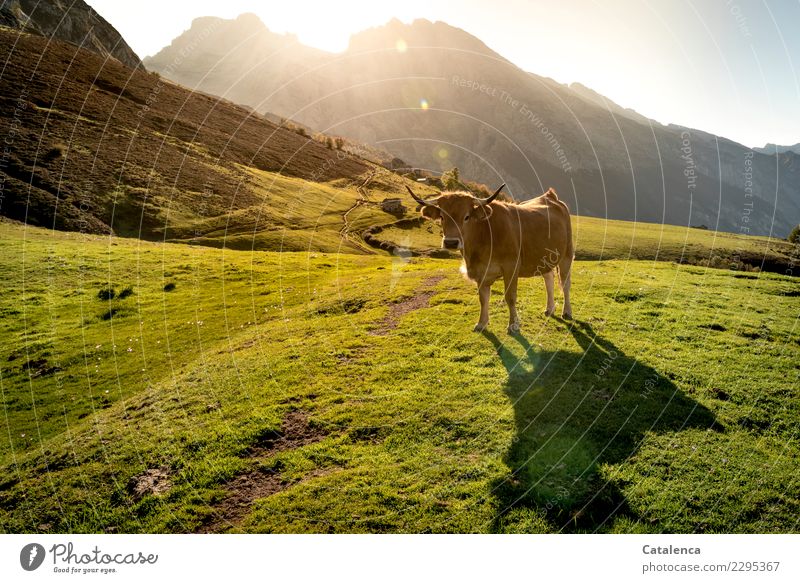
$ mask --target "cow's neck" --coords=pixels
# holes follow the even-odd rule
[[[471,225],[471,232],[468,237],[463,237],[463,249],[461,250],[462,256],[468,266],[476,264],[480,262],[481,250],[486,249],[490,242],[489,236],[490,232],[488,219],[483,221],[479,221]]]

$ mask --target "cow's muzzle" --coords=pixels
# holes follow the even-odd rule
[[[444,238],[442,244],[443,248],[450,249],[461,249],[461,240],[454,238]]]

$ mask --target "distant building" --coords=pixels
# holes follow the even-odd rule
[[[405,215],[407,208],[402,204],[402,200],[399,198],[385,198],[381,203],[381,210],[388,213],[396,215]]]

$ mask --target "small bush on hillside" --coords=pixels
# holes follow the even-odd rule
[[[800,224],[793,228],[788,237],[789,242],[796,244],[800,244]]]
[[[108,287],[110,288],[100,289],[97,295],[98,299],[103,300],[110,300],[114,298],[116,294],[114,288]]]
[[[709,258],[704,258],[697,261],[696,264],[703,267],[709,267],[717,269],[727,269],[732,271],[753,272],[760,272],[760,267],[735,259],[724,257],[718,255],[714,255]]]
[[[110,309],[103,313],[100,317],[101,319],[105,321],[110,320],[120,313],[120,309],[118,308],[110,308]]]
[[[282,118],[281,121],[280,127],[284,128],[297,134],[307,138],[311,138],[308,133],[305,127],[301,126],[290,121]]]
[[[44,160],[48,162],[56,160],[64,156],[68,150],[68,146],[62,143],[57,143],[52,146],[44,156]]]
[[[163,290],[166,292],[170,292],[176,289],[176,284],[173,282],[169,282],[164,286]]]
[[[134,294],[133,288],[130,286],[128,286],[121,291],[118,297],[120,299],[124,299]]]
[[[460,180],[460,175],[457,167],[453,167],[452,169],[442,174],[441,179],[444,189],[448,191],[454,191],[465,190],[465,186]]]

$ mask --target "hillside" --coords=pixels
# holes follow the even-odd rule
[[[3,0],[0,6],[0,25],[39,35],[53,40],[67,42],[92,51],[104,57],[111,57],[131,68],[143,68],[140,59],[128,45],[116,29],[82,0]]]
[[[4,115],[0,120],[0,133],[9,136],[9,148],[0,167],[4,183],[0,214],[33,225],[92,233],[110,233],[153,240],[179,240],[242,248],[347,250],[366,253],[370,248],[346,236],[348,229],[394,219],[377,208],[382,197],[392,194],[410,199],[402,186],[404,180],[361,157],[277,125],[247,108],[175,85],[156,74],[132,69],[67,43],[49,42],[42,37],[1,29],[0,57],[6,65],[0,79]]]
[[[202,18],[156,55],[145,60],[146,66],[184,85],[215,93],[237,102],[292,119],[322,131],[329,131],[373,144],[423,168],[445,170],[457,165],[464,176],[490,185],[506,182],[516,198],[531,198],[553,185],[579,215],[689,226],[705,225],[715,230],[785,237],[800,220],[800,158],[792,152],[768,155],[703,131],[663,125],[623,108],[579,84],[569,87],[520,69],[470,34],[441,22],[418,20],[406,25],[396,20],[353,36],[347,51],[335,55],[301,46],[294,37],[272,33],[252,14],[233,20]],[[174,64],[183,46],[193,48],[178,65]]]
[[[470,333],[478,312],[475,291],[459,274],[457,261],[346,254],[247,252],[58,232],[0,221],[0,373],[5,436],[0,445],[0,533],[172,532],[797,532],[800,500],[797,379],[800,348],[796,325],[796,284],[790,278],[640,261],[576,261],[573,279],[574,323],[541,316],[544,297],[541,281],[527,280],[519,287],[523,334],[506,336],[501,291],[493,290],[490,333]]]

